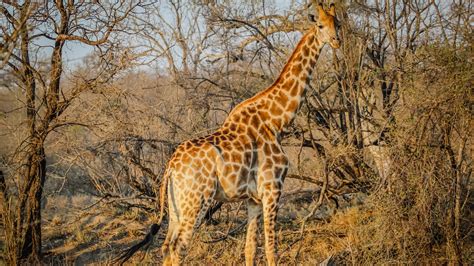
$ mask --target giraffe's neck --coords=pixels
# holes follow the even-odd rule
[[[268,98],[264,101],[268,102],[265,109],[271,114],[271,122],[278,131],[287,126],[293,119],[300,106],[305,91],[311,79],[312,75],[314,69],[321,50],[324,44],[317,39],[315,31],[309,31],[302,38],[278,78],[273,85],[263,92],[262,98]]]
[[[262,128],[261,124],[265,124],[265,128],[269,129],[275,133],[278,133],[291,122],[300,106],[305,89],[311,77],[321,50],[324,44],[317,40],[315,31],[309,31],[303,37],[298,44],[290,58],[277,79],[270,87],[238,105],[229,115],[225,124],[239,121],[243,121],[242,116],[258,116],[259,124],[252,126]]]

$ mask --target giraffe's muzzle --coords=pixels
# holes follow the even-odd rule
[[[332,48],[336,49],[340,48],[341,42],[339,38],[335,37],[331,39],[330,44]]]

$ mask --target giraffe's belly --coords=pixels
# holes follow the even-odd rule
[[[217,182],[217,187],[215,196],[215,200],[222,201],[238,201],[251,198],[257,200],[257,188],[255,175],[255,171],[243,165],[240,165],[236,163],[229,163],[229,165],[224,165],[222,171],[218,171]]]

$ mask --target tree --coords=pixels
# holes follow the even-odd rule
[[[46,176],[46,144],[51,133],[64,127],[76,124],[65,117],[66,110],[80,94],[110,81],[123,66],[119,65],[117,50],[118,46],[113,37],[126,26],[126,21],[129,16],[143,7],[140,1],[93,3],[57,0],[40,2],[28,1],[4,1],[0,7],[2,38],[0,45],[2,56],[3,73],[8,73],[14,77],[14,88],[20,96],[16,113],[21,117],[15,129],[21,139],[14,151],[6,156],[5,161],[6,169],[0,180],[2,219],[6,237],[5,249],[8,263],[19,264],[25,261],[39,263],[41,258],[41,199]],[[64,50],[67,44],[74,42],[94,47],[102,59],[96,73],[77,79],[73,87],[65,85],[66,65]]]

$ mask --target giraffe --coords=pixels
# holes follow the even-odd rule
[[[168,203],[168,231],[162,247],[164,265],[179,265],[195,230],[199,225],[212,201],[236,201],[247,200],[248,221],[245,248],[245,257],[246,265],[254,265],[257,245],[257,233],[259,217],[263,214],[263,223],[265,242],[265,253],[268,265],[277,265],[275,226],[279,200],[285,176],[289,166],[289,161],[280,143],[282,130],[291,123],[298,110],[314,69],[321,50],[326,43],[336,49],[341,45],[337,33],[338,26],[334,3],[326,10],[319,4],[312,0],[318,19],[313,15],[308,16],[313,23],[302,38],[279,76],[271,86],[237,105],[230,113],[220,128],[211,135],[186,141],[179,145],[169,161],[163,177],[160,192],[161,211],[160,218],[160,226],[163,217],[166,195]],[[139,247],[147,244],[145,240],[130,248],[125,260],[129,258]],[[146,239],[158,232],[159,227],[154,224]]]

